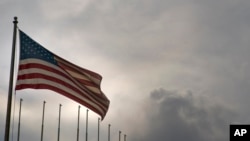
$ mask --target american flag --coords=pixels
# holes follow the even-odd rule
[[[86,69],[77,66],[73,64],[54,54],[46,49],[36,42],[23,32],[19,29],[20,43],[20,57],[18,74],[16,86],[16,90],[27,89],[27,88],[36,89],[48,89],[54,91],[67,97],[85,106],[100,115],[103,119],[108,111],[109,105],[109,99],[105,96],[100,87],[102,76],[96,73]]]

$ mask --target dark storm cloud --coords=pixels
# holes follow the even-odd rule
[[[147,132],[142,136],[138,137],[137,134],[131,137],[136,141],[150,141],[154,140],[163,141],[169,140],[174,141],[180,141],[184,140],[193,141],[207,141],[216,140],[225,141],[229,140],[229,126],[236,116],[235,112],[234,112],[219,104],[203,97],[196,96],[190,91],[184,93],[177,91],[170,91],[163,89],[158,89],[151,92],[150,96],[149,101],[150,108],[145,110],[148,124],[146,131],[145,128],[143,130]]]

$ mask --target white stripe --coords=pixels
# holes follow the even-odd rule
[[[50,86],[56,87],[63,90],[64,91],[65,91],[70,94],[85,102],[94,107],[104,115],[105,111],[102,110],[99,106],[94,103],[83,97],[79,94],[71,89],[68,88],[60,84],[53,81],[51,81],[46,79],[38,78],[34,78],[36,79],[32,79],[18,80],[17,83],[17,87],[18,85],[27,84],[37,85],[41,84],[52,85]]]

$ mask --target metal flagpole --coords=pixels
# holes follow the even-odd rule
[[[80,113],[80,104],[78,107],[78,116],[77,129],[77,141],[79,141],[79,127]]]
[[[119,141],[121,141],[121,131],[119,131]]]
[[[100,135],[99,136],[100,132],[100,118],[98,118],[98,136],[96,137],[98,137],[97,141],[99,141]]]
[[[12,48],[11,61],[10,69],[9,86],[8,96],[7,109],[6,115],[5,132],[5,141],[9,141],[10,124],[11,112],[12,101],[13,87],[13,82],[14,70],[15,58],[16,42],[16,34],[17,26],[18,20],[17,22],[17,17],[14,17],[14,22],[13,20],[14,25],[13,36]]]
[[[60,139],[60,126],[61,114],[61,110],[62,104],[59,104],[59,115],[58,128],[58,135],[57,139],[59,139],[57,141],[61,140]]]
[[[42,120],[41,133],[41,141],[43,141],[43,135],[44,123],[44,119],[45,105],[46,101],[44,101],[43,104],[43,109]]]
[[[108,127],[108,141],[110,141],[110,130],[111,124],[109,124]]]
[[[88,112],[89,110],[87,108],[86,115],[86,141],[88,141]]]
[[[19,111],[19,115],[18,128],[18,132],[17,141],[21,140],[20,139],[20,123],[21,115],[21,111],[22,101],[24,100],[20,99],[20,104]]]

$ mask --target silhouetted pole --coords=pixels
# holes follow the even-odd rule
[[[57,141],[61,140],[60,139],[60,126],[61,114],[61,110],[62,104],[59,104],[59,115],[58,128],[58,135],[57,139],[59,139]]]
[[[119,131],[119,141],[121,141],[121,131]]]
[[[44,101],[43,104],[43,109],[42,120],[41,133],[41,141],[43,141],[43,135],[44,123],[44,119],[45,105],[46,101]]]
[[[21,111],[22,101],[24,100],[20,99],[20,104],[19,111],[19,115],[18,128],[18,132],[17,141],[21,140],[20,139],[20,125],[21,115]]]
[[[97,141],[99,141],[100,135],[100,118],[98,118],[98,132]]]
[[[110,141],[110,130],[111,124],[109,124],[108,127],[108,141]]]
[[[126,134],[124,134],[124,141],[126,141]]]
[[[77,129],[77,141],[79,141],[79,127],[80,113],[80,104],[78,107],[78,116]]]
[[[5,132],[5,141],[9,141],[10,124],[11,114],[12,101],[13,87],[13,80],[14,72],[15,58],[16,42],[16,34],[17,26],[18,20],[17,22],[17,17],[14,17],[13,25],[14,23],[13,36],[12,48],[11,61],[10,69],[9,86],[8,95],[7,108],[6,115]]]
[[[88,141],[88,112],[89,110],[87,108],[86,113],[86,141]]]

